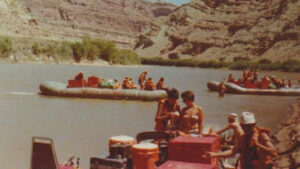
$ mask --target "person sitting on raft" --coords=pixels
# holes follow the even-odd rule
[[[158,106],[155,118],[155,130],[158,131],[164,132],[165,131],[175,131],[179,128],[178,127],[180,116],[180,108],[178,100],[179,96],[179,93],[177,89],[173,88],[169,89],[168,88],[167,93],[168,97],[165,99],[163,99],[158,102]]]
[[[181,94],[181,97],[183,101],[186,105],[181,111],[180,127],[179,130],[183,132],[185,134],[197,134],[202,135],[203,125],[203,112],[201,107],[194,103],[194,93],[191,91],[186,91]]]
[[[157,91],[158,90],[160,90],[164,89],[164,79],[162,76],[157,83],[156,86]]]
[[[151,90],[150,91],[155,89],[155,85],[151,77],[150,77],[146,80],[145,84],[145,88],[143,89],[147,90]]]
[[[237,119],[238,115],[235,113],[230,113],[228,116],[228,125],[222,129],[217,131],[216,132],[217,135],[219,135],[228,130],[231,129],[233,130],[233,134],[231,138],[228,140],[224,140],[227,142],[232,145],[233,145],[239,141],[244,133],[244,132],[239,123]]]
[[[140,75],[138,79],[138,83],[139,83],[141,91],[142,90],[144,90],[144,81],[146,80],[147,72],[148,71],[143,71]]]
[[[277,153],[276,149],[273,144],[272,144],[268,135],[270,131],[262,128],[256,127],[256,122],[253,113],[247,112],[243,112],[241,118],[241,126],[244,132],[244,134],[233,148],[229,150],[222,152],[206,152],[206,156],[212,158],[220,158],[233,156],[234,154],[239,153],[240,157],[239,164],[240,162],[240,169],[272,169],[273,165],[272,158],[276,157]]]
[[[81,71],[79,72],[75,75],[74,80],[80,80],[84,79],[84,76],[82,72]]]
[[[125,77],[124,81],[123,79],[122,88],[125,89],[131,89],[131,87],[129,77]]]
[[[258,75],[257,70],[254,70],[253,75],[254,82],[255,81],[259,80],[258,79]]]
[[[234,83],[235,83],[235,79],[234,79],[232,74],[229,74],[227,82]]]
[[[243,82],[245,83],[247,81],[248,77],[248,72],[249,71],[245,70],[243,72]]]
[[[258,86],[259,86],[260,89],[268,89],[270,84],[270,79],[268,77],[264,76],[261,78],[261,80]]]
[[[117,79],[114,79],[114,89],[120,89],[121,87],[121,86]]]
[[[292,88],[292,83],[290,79],[288,81],[288,87],[291,88]]]
[[[133,82],[131,77],[129,77],[129,83],[130,89],[137,89],[137,85],[135,84],[133,83],[135,82]]]

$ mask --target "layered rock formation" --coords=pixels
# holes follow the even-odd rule
[[[138,35],[151,27],[155,27],[155,23],[158,17],[167,15],[177,6],[167,3],[151,3],[146,1],[126,0],[41,0],[0,0],[0,35],[4,35],[20,37],[29,37],[46,39],[51,40],[75,40],[87,35],[96,38],[102,38],[107,40],[111,40],[124,47],[131,48],[135,43],[136,38]]]
[[[161,28],[146,33],[148,40],[154,44],[145,46],[141,45],[135,50],[142,56],[149,57],[153,57],[157,56],[166,57],[174,52],[181,57],[199,58],[203,60],[210,59],[221,59],[232,60],[237,57],[245,57],[255,60],[259,60],[265,58],[275,61],[294,59],[300,60],[300,42],[299,37],[300,31],[299,27],[300,23],[300,1],[296,0],[200,0],[193,0],[193,1],[178,8],[170,14],[168,19]]]
[[[273,136],[273,140],[275,140],[276,144],[275,144],[279,154],[275,161],[275,167],[279,169],[296,169],[300,167],[300,99],[298,99],[298,100],[291,108],[290,112],[290,116],[286,121],[281,124],[281,127],[278,132],[276,132]]]

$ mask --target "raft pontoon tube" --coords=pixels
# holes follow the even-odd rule
[[[154,101],[162,99],[167,97],[167,94],[165,90],[157,90],[149,91],[134,89],[113,89],[93,88],[89,87],[79,88],[69,88],[65,87],[68,85],[62,83],[56,82],[42,82],[39,87],[41,92],[40,94],[43,95],[55,96],[70,97],[92,98],[110,99],[114,99],[118,100],[122,99],[131,100]]]
[[[244,88],[232,83],[225,83],[226,89],[226,93],[239,94],[246,94],[265,95],[273,95],[290,96],[300,96],[300,88],[290,88],[272,89],[254,89]],[[207,83],[207,87],[212,91],[218,91],[219,82],[214,81],[210,81]]]

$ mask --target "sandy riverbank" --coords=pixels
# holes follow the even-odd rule
[[[273,140],[278,151],[278,156],[275,160],[275,165],[276,169],[296,169],[300,167],[300,98],[297,99],[297,100],[291,107],[287,113],[289,113],[289,117],[281,123],[281,127],[280,128],[272,137]]]

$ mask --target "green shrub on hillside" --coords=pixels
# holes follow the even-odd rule
[[[34,55],[38,55],[42,53],[43,51],[40,45],[36,42],[32,45],[32,52]]]
[[[88,37],[84,37],[82,40],[82,44],[84,48],[84,58],[86,58],[88,60],[94,62],[92,61],[96,60],[99,55],[99,49],[97,45]]]
[[[12,53],[13,49],[12,41],[9,38],[5,37],[0,37],[0,58],[5,58],[10,57],[8,56]]]
[[[112,56],[110,61],[114,64],[126,64],[124,65],[133,64],[140,64],[140,59],[136,53],[130,50],[126,49],[122,49],[118,51]]]
[[[52,44],[48,44],[46,48],[44,49],[44,53],[45,53],[47,57],[51,57],[55,58],[57,53],[56,50],[57,47],[56,46]]]
[[[102,59],[111,63],[118,64],[140,64],[140,59],[136,53],[130,50],[125,49],[119,50],[116,46],[114,42],[105,40],[99,39],[94,40],[88,37],[84,37],[81,42],[77,42],[72,44],[71,47],[73,55],[73,57],[76,62],[80,62],[81,60],[85,58],[88,60],[93,61],[96,59]]]
[[[83,44],[79,42],[77,42],[71,45],[71,46],[73,54],[73,57],[76,62],[80,62],[84,56],[85,50]]]
[[[71,43],[69,42],[63,41],[65,42],[62,42],[58,47],[57,45],[56,53],[57,51],[57,55],[60,59],[64,60],[68,60],[73,58],[72,48],[71,47]]]
[[[117,51],[118,51],[116,46],[114,42],[110,41],[103,40],[101,39],[96,39],[98,40],[94,40],[93,42],[97,47],[99,50],[99,58],[101,58],[102,59],[110,62],[111,61],[111,57],[115,56]]]

